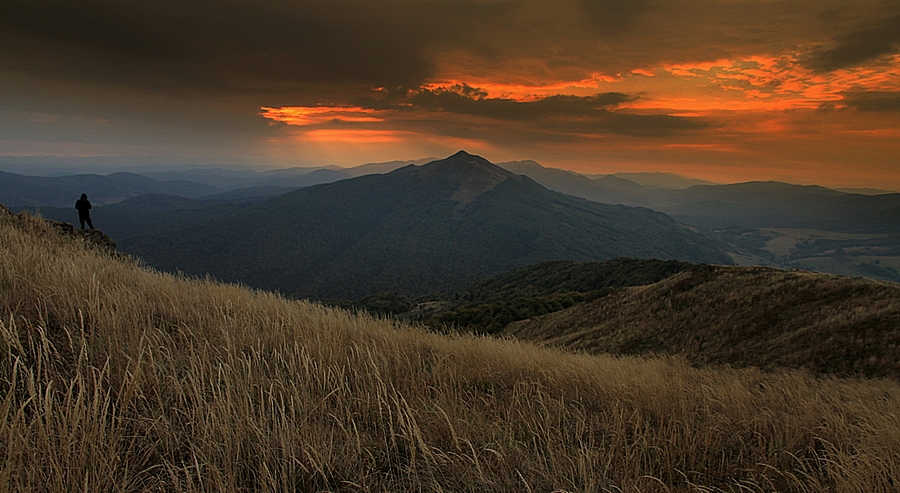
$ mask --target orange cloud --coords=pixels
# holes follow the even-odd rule
[[[297,139],[320,143],[366,144],[400,143],[404,141],[406,136],[408,136],[408,132],[389,130],[353,130],[331,129],[319,129],[302,133]]]
[[[374,116],[375,110],[358,107],[338,107],[316,106],[312,107],[302,106],[287,106],[278,108],[268,107],[261,107],[261,116],[277,122],[298,126],[305,126],[333,122],[337,121],[359,123],[382,122],[382,118]]]
[[[769,56],[756,56],[745,59],[729,60],[725,59],[707,63],[666,65],[663,69],[677,78],[692,80],[710,87],[702,101],[697,101],[699,107],[682,109],[700,109],[714,106],[719,109],[750,110],[781,110],[801,108],[814,108],[826,103],[841,104],[849,91],[900,91],[900,55],[894,55],[881,64],[863,68],[843,69],[825,73],[817,72],[801,64],[802,53],[798,52],[775,57]],[[643,108],[659,108],[662,101],[643,103]],[[716,92],[713,88],[737,93],[722,100],[722,92]]]
[[[538,80],[511,83],[475,78],[454,78],[430,82],[422,88],[433,91],[456,86],[477,88],[487,98],[501,98],[518,102],[532,102],[558,95],[586,96],[606,91],[641,94],[636,100],[622,105],[620,109],[639,111],[669,111],[682,116],[707,114],[715,111],[752,112],[818,108],[825,104],[841,108],[848,92],[883,91],[900,91],[900,55],[885,56],[879,64],[821,73],[802,64],[810,51],[803,49],[777,56],[763,55],[701,63],[675,64],[633,69],[629,72],[613,76],[593,72],[588,79],[546,82]]]
[[[654,71],[645,69],[633,69],[630,73],[634,75],[639,75],[647,77],[653,77],[656,75]]]
[[[621,79],[600,73],[592,73],[590,77],[585,79],[550,82],[536,81],[532,83],[509,83],[483,79],[471,78],[464,80],[445,79],[431,82],[423,86],[422,89],[433,91],[458,86],[476,87],[485,92],[486,97],[507,99],[519,102],[531,102],[560,94],[582,96],[595,95],[602,85],[615,82]],[[636,71],[642,75],[652,75],[652,73],[643,73]]]

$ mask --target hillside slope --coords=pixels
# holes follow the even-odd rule
[[[726,365],[772,369],[782,367],[807,369],[815,373],[900,378],[900,285],[807,272],[793,272],[762,268],[700,266],[649,286],[629,288],[598,300],[539,318],[510,324],[504,332],[521,339],[597,354],[606,353],[625,355],[652,354],[678,355],[697,365]]]
[[[442,304],[426,303],[417,305],[414,311],[400,316],[422,320],[428,326],[441,331],[455,330],[483,334],[496,334],[511,322],[528,319],[561,310],[577,304],[604,296],[621,287],[652,284],[694,266],[689,263],[651,259],[619,258],[603,262],[549,261],[514,269],[477,283],[452,296],[452,301],[446,300]]]
[[[731,264],[731,259],[713,242],[682,227],[663,214],[644,209],[594,203],[547,190],[527,177],[512,174],[479,157],[462,152],[423,166],[408,166],[383,175],[370,175],[306,189],[258,202],[238,213],[201,224],[121,240],[122,249],[162,269],[204,275],[297,296],[321,299],[354,299],[380,292],[395,292],[412,296],[438,292],[449,293],[511,268],[547,260],[600,261],[622,256]]]
[[[513,269],[475,284],[458,293],[457,297],[462,302],[470,304],[492,303],[502,301],[510,301],[515,299],[573,292],[585,293],[619,287],[651,284],[695,266],[689,263],[654,259],[639,259],[622,257],[602,262],[549,261]]]
[[[753,371],[696,370],[677,361],[578,356],[506,341],[469,337],[450,338],[244,288],[150,272],[65,236],[33,217],[10,215],[0,206],[0,453],[4,458],[0,482],[2,491],[313,491],[358,492],[419,491],[631,491],[680,493],[715,491],[891,491],[900,479],[900,385],[891,381],[815,380],[801,374],[771,375]]]

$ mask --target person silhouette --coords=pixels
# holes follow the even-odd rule
[[[75,207],[78,211],[79,218],[80,224],[81,229],[85,229],[85,221],[91,229],[95,229],[92,223],[90,215],[91,204],[87,197],[86,193],[83,193],[80,199],[75,203]]]

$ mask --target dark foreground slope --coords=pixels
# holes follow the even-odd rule
[[[700,266],[649,286],[629,288],[592,302],[532,320],[510,324],[504,332],[520,338],[581,351],[629,355],[646,354],[666,354],[683,356],[693,363],[703,365],[726,364],[741,367],[753,366],[769,369],[782,367],[807,369],[815,373],[900,378],[900,285],[807,272],[793,272],[764,268]]]
[[[600,204],[550,191],[526,177],[510,173],[479,157],[461,152],[451,157],[422,166],[408,166],[384,175],[371,175],[301,190],[261,202],[225,218],[167,232],[125,239],[120,243],[123,249],[162,269],[215,277],[298,296],[325,299],[352,299],[379,292],[393,291],[409,295],[456,291],[476,281],[514,267],[555,259],[594,261],[623,256],[670,259],[695,262],[730,263],[730,258],[714,243],[679,226],[668,216],[645,209]]]
[[[582,356],[507,341],[463,336],[443,337],[405,326],[237,287],[150,272],[66,236],[34,218],[10,216],[0,207],[0,456],[0,491],[238,492],[554,491],[675,493],[768,491],[801,492],[888,492],[900,482],[900,386],[893,381],[817,380],[803,374],[765,374],[754,370],[724,371],[692,368],[678,361]]]

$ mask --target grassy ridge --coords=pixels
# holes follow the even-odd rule
[[[654,283],[690,268],[692,264],[670,260],[622,258],[617,258],[604,262],[549,261],[515,269],[475,284],[455,296],[452,310],[425,321],[427,325],[440,329],[450,328],[484,334],[496,334],[512,322],[541,316],[608,295],[617,288]]]
[[[696,370],[677,360],[578,356],[512,342],[465,336],[448,337],[238,287],[153,273],[59,236],[38,219],[0,214],[0,451],[5,460],[0,473],[0,491],[486,491],[894,491],[900,471],[900,387],[894,381],[818,380],[801,373],[773,375],[751,370]]]
[[[787,271],[758,267],[698,266],[652,285],[625,289],[603,298],[543,317],[511,324],[504,332],[518,338],[587,352],[629,355],[656,353],[681,356],[696,364],[726,364],[740,367],[753,366],[768,369],[783,368],[804,368],[817,374],[858,375],[900,379],[900,284],[798,271]]]

